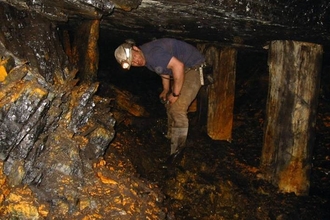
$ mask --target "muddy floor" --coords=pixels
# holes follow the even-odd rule
[[[108,92],[107,85],[111,83],[134,94],[134,101],[144,106],[151,115],[143,118],[123,113],[117,123],[116,128],[116,136],[109,148],[109,152],[115,152],[130,160],[141,177],[158,185],[166,197],[164,201],[165,208],[169,213],[166,219],[307,219],[323,220],[330,219],[330,101],[325,93],[320,94],[320,99],[317,122],[317,133],[313,156],[313,163],[311,179],[310,195],[299,197],[292,194],[281,194],[276,188],[259,178],[260,173],[258,169],[261,153],[268,83],[268,77],[266,73],[258,65],[248,68],[249,74],[237,77],[234,117],[233,140],[229,142],[225,141],[214,141],[206,135],[204,117],[200,111],[189,113],[190,124],[187,145],[181,164],[170,170],[161,168],[169,153],[169,141],[164,136],[166,129],[166,116],[164,106],[158,101],[158,95],[161,90],[161,82],[156,75],[143,69],[127,72],[119,70],[105,70],[101,76],[100,95],[111,96]]]

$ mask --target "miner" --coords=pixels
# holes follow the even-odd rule
[[[123,69],[130,69],[131,66],[138,67],[146,67],[160,76],[162,80],[163,90],[159,96],[161,100],[166,106],[168,121],[168,125],[166,137],[171,140],[170,156],[165,164],[172,165],[177,162],[182,155],[183,149],[185,148],[189,124],[187,113],[189,106],[195,98],[202,84],[202,71],[200,71],[205,62],[204,56],[193,46],[183,41],[170,38],[160,38],[136,47],[134,40],[127,40],[116,49],[114,54],[116,59]]]

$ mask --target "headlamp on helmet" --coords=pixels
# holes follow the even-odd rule
[[[132,48],[135,44],[133,40],[126,40],[125,43],[122,44],[116,49],[114,54],[117,61],[121,66],[124,69],[129,70],[131,66],[132,58]]]

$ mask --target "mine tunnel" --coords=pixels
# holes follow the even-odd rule
[[[329,24],[330,4],[326,0],[314,1],[196,1],[159,1],[123,0],[63,1],[40,0],[36,1],[0,1],[0,54],[0,121],[0,219],[168,219],[288,219],[330,219],[330,147],[329,143],[330,131]],[[204,72],[205,80],[187,111],[189,126],[186,144],[177,162],[168,164],[171,141],[166,137],[168,126],[166,106],[158,96],[162,91],[162,77],[145,67],[132,67],[128,70],[123,70],[114,55],[116,48],[130,38],[137,46],[162,38],[174,38],[188,43],[196,48],[205,58],[208,70]]]

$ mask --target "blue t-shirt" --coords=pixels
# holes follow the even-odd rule
[[[163,39],[158,39],[147,43],[140,46],[140,50],[141,49],[145,57],[146,61],[146,67],[150,70],[155,72],[158,74],[163,74],[172,75],[171,69],[168,69],[167,66],[170,60],[173,56],[179,60],[184,63],[185,67],[189,68],[200,64],[205,61],[204,56],[193,46],[185,42],[178,40],[170,38],[161,38]]]

